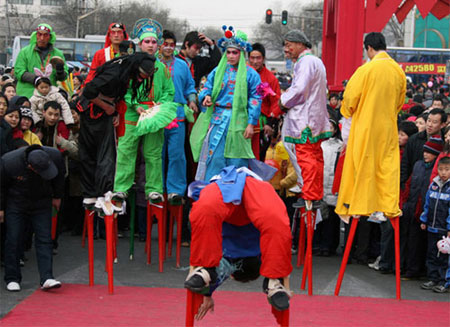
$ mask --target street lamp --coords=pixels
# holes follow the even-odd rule
[[[83,15],[77,17],[76,28],[76,36],[74,37],[78,38],[79,36],[79,26],[80,20],[81,20],[89,16],[103,8],[98,8],[94,10],[93,10],[90,12]]]

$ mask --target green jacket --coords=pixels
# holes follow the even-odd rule
[[[137,122],[139,118],[139,114],[135,111],[139,106],[146,108],[148,107],[140,102],[152,101],[156,103],[162,103],[173,102],[174,97],[175,93],[175,89],[172,81],[170,72],[164,64],[157,60],[155,63],[155,67],[157,70],[154,75],[153,80],[153,86],[149,96],[144,98],[139,98],[132,100],[132,91],[130,87],[126,94],[124,99],[127,106],[127,110],[125,114],[125,120]]]
[[[47,61],[47,55],[44,62],[42,62],[39,54],[36,48],[36,32],[33,32],[31,36],[29,45],[21,49],[17,57],[14,68],[15,74],[18,81],[17,86],[17,94],[29,98],[33,95],[34,87],[32,83],[23,81],[22,77],[25,72],[35,74],[34,68],[41,70],[43,65],[45,71],[45,65]],[[51,58],[55,56],[62,58],[65,62],[65,58],[63,52],[53,46],[56,38],[53,31],[49,43],[50,47],[49,56]],[[50,77],[53,86],[57,86],[57,80],[55,68]],[[68,68],[66,62],[64,68],[66,74],[64,75],[68,76]]]

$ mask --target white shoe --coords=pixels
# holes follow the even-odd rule
[[[11,292],[17,292],[21,290],[20,284],[16,282],[9,282],[6,287],[7,290]]]
[[[41,287],[42,290],[47,290],[56,288],[60,288],[62,284],[58,281],[54,279],[47,279]]]
[[[168,195],[168,201],[171,202],[180,202],[182,200],[182,196],[179,194],[175,193],[171,193],[169,194]]]
[[[368,266],[368,267],[373,269],[377,271],[380,269],[379,262],[380,264],[381,256],[378,256],[374,262],[373,263],[369,263]]]
[[[164,201],[164,198],[162,194],[158,192],[150,192],[148,196],[149,201],[153,203],[159,203]]]

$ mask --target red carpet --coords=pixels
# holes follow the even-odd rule
[[[90,288],[85,285],[64,284],[61,289],[45,292],[38,290],[16,307],[0,321],[0,326],[78,326],[184,326],[186,293],[185,289],[129,287],[115,287],[115,295],[107,295],[107,286],[101,285]],[[449,304],[445,302],[428,302],[405,300],[323,296],[296,295],[291,299],[290,326],[374,326],[378,327],[393,326],[449,326]],[[224,291],[218,291],[215,295],[215,312],[206,316],[197,326],[275,326],[276,323],[264,294]]]

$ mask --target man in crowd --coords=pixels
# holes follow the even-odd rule
[[[399,203],[400,190],[399,185],[400,168],[399,147],[397,127],[397,116],[404,102],[406,90],[406,80],[404,72],[396,62],[387,54],[385,38],[381,33],[371,32],[364,38],[364,46],[371,61],[357,69],[347,84],[341,109],[342,115],[346,118],[352,118],[351,127],[348,141],[336,211],[344,220],[348,220],[350,216],[368,216],[375,212],[383,212],[386,217],[393,218],[400,214]]]
[[[303,181],[301,197],[304,200],[313,201],[323,199],[323,176],[324,164],[321,144],[322,140],[332,136],[327,109],[326,82],[326,72],[322,61],[311,53],[311,43],[303,32],[299,30],[291,30],[285,36],[284,51],[286,57],[295,61],[293,80],[291,85],[281,97],[280,103],[288,111],[284,122],[283,131],[284,142],[295,145],[295,151],[289,151],[291,161],[296,169],[299,184]],[[289,144],[286,148],[292,148]]]
[[[45,290],[60,287],[61,283],[54,279],[52,269],[53,245],[51,236],[52,220],[52,208],[59,209],[64,190],[64,182],[65,168],[63,159],[58,149],[33,145],[12,151],[4,155],[1,160],[1,184],[0,221],[5,217],[6,227],[5,256],[5,279],[7,290],[12,292],[21,290],[20,284],[22,279],[19,262],[22,248],[24,224],[29,220],[33,227],[36,252],[41,288]]]
[[[54,47],[56,36],[51,26],[47,24],[39,24],[36,30],[31,35],[29,45],[21,49],[17,57],[15,65],[15,75],[18,81],[17,86],[17,94],[29,98],[33,95],[35,75],[34,68],[37,68],[43,72],[45,71],[45,67],[50,63],[54,64],[53,68],[53,72],[50,77],[52,85],[57,86],[57,81],[64,81],[68,75],[68,70],[63,53],[58,49]]]
[[[187,33],[183,42],[181,50],[177,56],[179,58],[184,60],[188,65],[195,82],[196,89],[198,89],[202,77],[207,76],[218,64],[221,58],[221,54],[214,42],[204,34],[196,31],[192,31]],[[208,56],[200,56],[199,53],[205,45],[208,50]]]
[[[446,125],[447,119],[447,115],[443,109],[431,109],[426,122],[426,129],[409,137],[401,161],[401,175],[400,173],[401,188],[403,189],[411,174],[414,166],[417,161],[423,159],[423,146],[431,137],[441,139],[443,139],[442,130]]]
[[[85,83],[89,82],[94,78],[95,74],[95,69],[103,64],[108,61],[120,55],[119,48],[120,43],[125,40],[128,40],[128,35],[124,25],[120,23],[112,23],[109,27],[105,39],[105,47],[97,51],[94,55],[87,78]]]
[[[248,60],[250,65],[259,73],[262,83],[267,83],[275,94],[267,94],[262,100],[261,107],[260,124],[255,129],[255,134],[252,140],[252,146],[255,155],[259,160],[264,161],[265,155],[270,143],[270,136],[277,136],[278,130],[278,124],[279,118],[282,113],[278,104],[281,93],[279,83],[276,77],[265,66],[265,49],[263,45],[259,43],[254,43],[252,46],[252,50],[249,54]],[[264,127],[262,133],[260,133],[260,126]]]
[[[186,63],[181,59],[173,57],[174,51],[176,44],[176,38],[174,33],[165,29],[163,32],[163,43],[160,48],[161,61],[167,68],[170,72],[175,89],[175,93],[174,100],[177,104],[177,114],[176,123],[179,126],[164,130],[164,143],[163,156],[165,159],[167,169],[164,175],[165,187],[169,202],[179,202],[185,193],[187,184],[186,175],[186,158],[184,148],[185,138],[186,120],[185,110],[189,111],[188,115],[193,123],[193,112],[197,112],[196,97],[197,96],[192,75]]]

